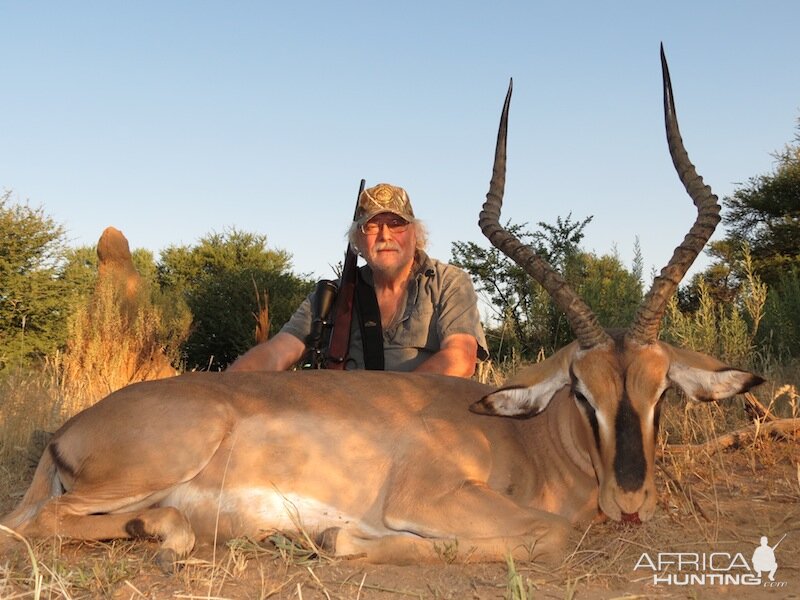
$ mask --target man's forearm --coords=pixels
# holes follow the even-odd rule
[[[298,339],[289,333],[278,333],[275,337],[252,348],[233,362],[227,370],[232,371],[278,371],[287,370],[301,358],[306,346]]]
[[[466,334],[454,334],[446,338],[441,349],[418,366],[414,371],[421,372],[436,373],[467,378],[472,376],[475,372],[477,352],[477,342],[473,336]]]

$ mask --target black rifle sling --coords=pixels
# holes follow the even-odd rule
[[[362,341],[365,369],[370,370],[384,370],[384,358],[383,339],[380,312],[374,288],[364,281],[359,270],[357,274],[356,289],[356,311],[358,315]]]

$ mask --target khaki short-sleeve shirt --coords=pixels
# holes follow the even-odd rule
[[[478,343],[476,361],[488,358],[487,346],[477,307],[477,296],[468,274],[459,268],[430,258],[424,252],[419,252],[414,267],[414,274],[409,282],[404,303],[400,311],[401,317],[389,327],[383,329],[384,361],[386,370],[399,371],[412,371],[428,358],[441,349],[442,342],[447,336],[460,333],[472,335]],[[311,329],[313,292],[302,304],[280,331],[293,335],[305,343],[306,338]],[[354,318],[351,324],[350,348],[347,369],[364,369],[363,349],[358,319]],[[373,281],[370,266],[362,266],[361,271],[362,278],[371,286]]]

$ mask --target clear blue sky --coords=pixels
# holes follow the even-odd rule
[[[483,240],[475,222],[488,185],[499,113],[509,77],[516,82],[510,122],[508,182],[504,216],[519,222],[554,222],[557,216],[595,217],[586,231],[585,248],[603,254],[616,248],[625,264],[631,264],[635,236],[640,238],[646,273],[662,267],[694,218],[694,209],[675,176],[664,141],[658,49],[663,40],[670,63],[683,136],[692,161],[720,198],[733,192],[737,183],[773,169],[772,153],[794,139],[800,114],[800,1],[561,2],[505,1],[345,2],[0,2],[0,189],[12,190],[16,200],[39,206],[66,228],[72,245],[93,245],[108,224],[123,230],[132,245],[157,252],[171,245],[194,244],[202,235],[232,227],[266,234],[270,246],[290,251],[296,271],[326,277],[344,253],[344,236],[360,179],[404,185],[431,233],[430,254],[447,261],[452,240]]]

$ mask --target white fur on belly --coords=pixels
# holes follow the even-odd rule
[[[228,532],[233,535],[254,535],[272,530],[281,530],[285,531],[302,529],[311,532],[321,531],[330,527],[357,528],[370,536],[388,532],[379,525],[365,523],[361,517],[348,513],[312,498],[291,493],[282,493],[276,489],[245,488],[212,492],[183,485],[173,491],[161,502],[160,506],[173,506],[184,512],[193,524],[200,521],[213,523],[217,520],[231,522],[234,531]]]

